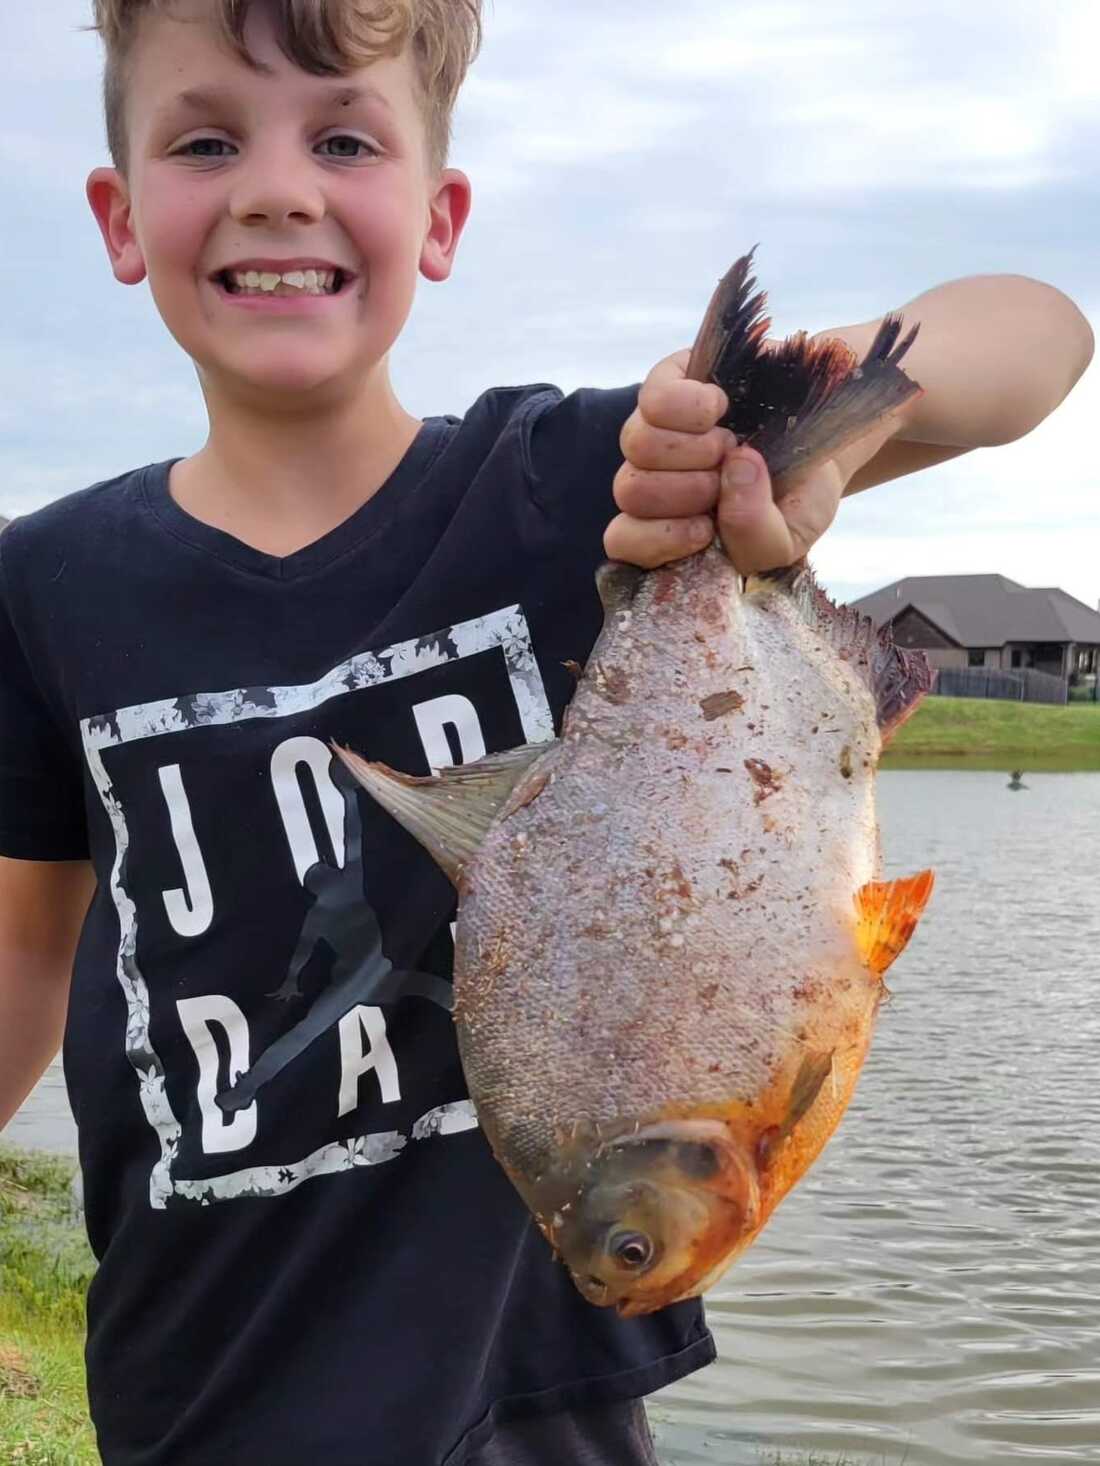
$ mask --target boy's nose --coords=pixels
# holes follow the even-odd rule
[[[273,158],[239,175],[230,203],[230,212],[236,222],[245,225],[281,225],[291,221],[301,223],[317,222],[324,217],[326,210],[324,197],[315,180],[306,176],[306,171],[285,160],[278,161]]]

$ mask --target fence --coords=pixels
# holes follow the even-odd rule
[[[1031,669],[1006,670],[970,668],[943,668],[938,673],[934,693],[941,696],[1021,701],[1033,703],[1065,704],[1069,698],[1066,679]]]

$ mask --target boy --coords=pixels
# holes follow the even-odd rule
[[[107,112],[115,168],[95,170],[87,191],[119,281],[148,281],[165,324],[195,362],[211,419],[209,443],[191,459],[144,468],[61,501],[9,528],[0,548],[0,1125],[12,1114],[65,1033],[66,1068],[80,1131],[89,1233],[102,1263],[89,1300],[88,1385],[107,1465],[418,1466],[629,1466],[654,1460],[639,1399],[714,1357],[697,1304],[626,1322],[581,1300],[488,1153],[469,1110],[438,980],[450,976],[452,893],[429,859],[331,770],[330,739],[401,768],[421,771],[551,735],[599,625],[592,576],[603,553],[649,567],[700,549],[715,525],[742,570],[789,563],[812,545],[847,492],[1028,431],[1062,399],[1090,358],[1091,334],[1070,301],[1034,281],[977,279],[929,293],[906,311],[924,325],[910,364],[927,395],[903,422],[887,424],[775,509],[763,463],[718,428],[723,394],[685,379],[682,353],[657,367],[641,393],[489,392],[464,419],[412,419],[389,387],[386,358],[408,315],[417,275],[448,277],[471,201],[465,176],[444,166],[450,109],[477,40],[479,0],[95,0],[108,52]],[[392,1002],[344,1000],[326,1023],[310,1022],[332,996],[383,971]],[[287,1063],[269,1058],[291,1031],[310,1040]],[[840,332],[862,348],[874,325]]]

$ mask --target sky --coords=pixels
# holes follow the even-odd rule
[[[486,43],[459,105],[453,161],[472,176],[476,206],[452,281],[424,288],[394,356],[394,378],[403,403],[416,414],[461,413],[489,386],[523,382],[607,386],[640,380],[657,360],[691,342],[714,284],[733,259],[758,242],[757,274],[769,293],[776,334],[874,319],[942,281],[996,271],[1036,276],[1069,294],[1100,333],[1100,9],[1095,0],[926,0],[913,8],[870,0],[676,0],[497,0],[486,16]],[[139,464],[191,453],[204,442],[204,417],[192,367],[163,329],[145,289],[116,285],[82,193],[87,172],[106,160],[99,103],[101,55],[86,0],[37,0],[9,7],[0,57],[0,179],[9,288],[0,345],[0,512],[9,517]],[[1095,444],[1100,398],[1098,365],[1052,417],[1022,442],[980,452],[850,499],[812,558],[833,593],[851,599],[906,575],[998,572],[1028,585],[1059,585],[1093,607],[1100,601],[1100,481]]]

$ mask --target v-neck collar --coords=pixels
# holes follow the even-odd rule
[[[419,482],[448,441],[458,419],[439,417],[427,419],[399,464],[369,500],[345,520],[319,538],[284,558],[264,552],[194,517],[175,502],[170,491],[170,473],[178,458],[147,467],[142,473],[141,489],[148,507],[168,532],[206,554],[245,571],[270,579],[287,581],[302,578],[322,569],[390,524],[404,494]]]

